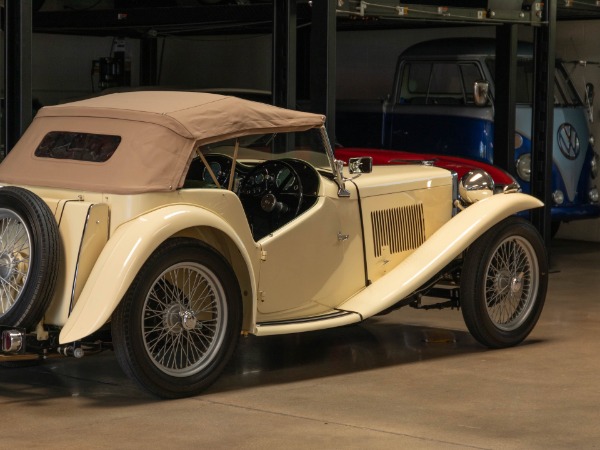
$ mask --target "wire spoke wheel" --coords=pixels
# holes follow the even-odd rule
[[[463,316],[470,332],[480,343],[491,348],[499,348],[517,345],[528,336],[537,322],[544,305],[548,279],[548,267],[546,251],[540,235],[530,223],[517,217],[509,217],[483,234],[466,252],[462,269],[460,302]]]
[[[24,221],[16,212],[2,208],[0,210],[0,317],[9,312],[16,304],[23,292],[29,275],[30,267],[31,246],[32,240],[29,229],[24,225]]]
[[[213,383],[229,361],[237,344],[241,329],[242,311],[240,289],[232,269],[220,255],[200,242],[186,238],[171,238],[158,247],[141,269],[113,316],[112,325],[113,343],[118,362],[126,373],[144,388],[156,395],[166,398],[178,398],[197,394]]]
[[[227,313],[224,289],[215,275],[205,267],[198,264],[186,263],[173,266],[159,276],[152,287],[146,299],[143,310],[142,331],[146,350],[155,365],[161,370],[174,376],[187,376],[196,373],[208,364],[223,341]]]
[[[485,290],[486,304],[489,317],[499,329],[508,331],[518,328],[528,316],[534,304],[539,283],[539,269],[532,245],[526,240],[520,237],[506,238],[496,249],[486,271],[486,285]]]
[[[52,298],[55,289],[59,265],[61,261],[61,249],[58,226],[52,212],[40,197],[28,190],[18,187],[8,186],[0,189],[0,326],[16,327],[31,329],[37,325],[42,318]]]

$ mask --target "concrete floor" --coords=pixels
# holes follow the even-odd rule
[[[210,390],[200,397],[171,401],[159,401],[140,390],[123,375],[111,352],[79,359],[55,359],[34,368],[0,368],[0,448],[8,448],[251,448],[366,449],[381,448],[436,449],[581,449],[600,448],[600,244],[558,240],[552,244],[552,272],[546,306],[539,323],[527,341],[516,348],[492,351],[482,348],[468,334],[458,311],[418,311],[406,308],[357,326],[297,335],[244,339],[230,368]]]

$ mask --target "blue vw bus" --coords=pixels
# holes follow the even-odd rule
[[[379,147],[421,153],[430,153],[465,157],[493,164],[494,158],[494,113],[495,43],[493,39],[456,38],[428,41],[414,45],[401,54],[398,61],[393,91],[383,105],[340,103],[337,112],[336,137],[342,145]],[[593,139],[588,128],[587,110],[576,90],[563,63],[557,59],[556,67],[553,136],[552,196],[553,202],[551,211],[554,231],[561,222],[600,216],[599,196],[597,183],[599,158],[593,147]],[[517,68],[517,96],[514,173],[524,192],[530,192],[533,77],[532,45],[520,42],[518,49]],[[474,84],[482,80],[489,82],[489,101],[483,106],[478,106],[475,101]]]

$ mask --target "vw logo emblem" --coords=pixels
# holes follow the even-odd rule
[[[567,159],[571,160],[575,160],[578,156],[580,152],[580,144],[578,136],[576,132],[575,127],[568,123],[563,123],[559,128],[557,134],[557,139],[559,148],[561,152]]]

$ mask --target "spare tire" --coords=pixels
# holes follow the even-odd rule
[[[17,187],[1,187],[0,192],[0,326],[18,327],[28,329],[33,329],[42,318],[52,298],[56,284],[61,248],[58,227],[52,212],[43,200],[31,191]]]

